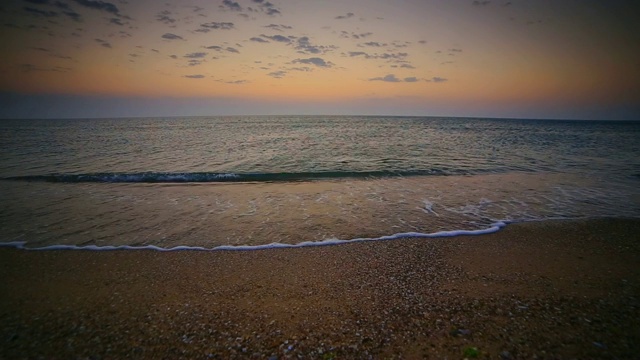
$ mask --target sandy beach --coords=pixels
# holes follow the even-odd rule
[[[0,248],[0,358],[87,359],[139,358],[144,359],[310,358],[329,359],[352,358],[471,358],[503,359],[640,358],[640,220],[606,219],[513,224],[495,234],[432,239],[405,239],[308,248],[252,251],[177,252],[135,251],[31,251]]]

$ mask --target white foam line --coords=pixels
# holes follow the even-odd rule
[[[208,248],[195,246],[179,246],[168,248],[159,247],[154,245],[138,246],[123,245],[119,246],[104,246],[90,245],[86,246],[68,245],[55,245],[33,248],[25,246],[27,242],[23,241],[19,241],[0,243],[0,247],[12,247],[17,249],[41,251],[54,250],[78,250],[101,251],[126,250],[151,250],[164,252],[171,251],[219,251],[223,250],[230,251],[248,251],[270,249],[295,248],[318,246],[325,246],[370,241],[379,241],[392,240],[404,238],[434,238],[458,236],[471,235],[480,235],[494,233],[506,226],[506,222],[501,221],[493,224],[488,228],[476,230],[463,230],[443,231],[432,233],[408,232],[400,233],[374,238],[358,238],[345,240],[339,239],[327,239],[320,241],[308,241],[295,244],[273,243],[261,245],[223,245],[212,248]]]

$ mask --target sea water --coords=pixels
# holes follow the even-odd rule
[[[640,122],[531,120],[413,117],[300,116],[255,116],[247,117],[206,117],[30,120],[0,120],[0,244],[30,248],[65,248],[110,249],[115,247],[169,249],[173,248],[236,249],[331,244],[349,240],[389,239],[407,236],[438,236],[485,233],[498,230],[504,223],[564,218],[640,217]]]

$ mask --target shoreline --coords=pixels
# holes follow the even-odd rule
[[[423,239],[444,238],[458,236],[476,236],[489,234],[500,231],[509,224],[503,221],[499,221],[484,229],[470,230],[461,230],[441,231],[433,233],[406,232],[372,238],[357,238],[344,240],[333,238],[316,241],[308,241],[291,244],[275,242],[261,245],[221,245],[210,248],[198,246],[182,245],[171,247],[161,247],[153,245],[143,245],[139,246],[133,245],[68,245],[64,244],[41,246],[43,247],[29,247],[27,241],[15,241],[0,243],[0,248],[11,248],[19,250],[36,251],[57,251],[68,250],[91,251],[112,251],[143,250],[163,252],[182,251],[201,251],[205,252],[220,251],[254,251],[274,249],[287,249],[341,245],[354,243],[399,240],[408,238]]]
[[[271,358],[444,358],[474,357],[483,358],[632,358],[638,356],[640,305],[640,251],[638,219],[591,219],[514,223],[494,233],[481,235],[352,242],[338,245],[252,251],[28,251],[0,246],[0,352],[1,358]]]

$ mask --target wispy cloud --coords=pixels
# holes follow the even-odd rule
[[[176,19],[170,16],[171,15],[172,15],[171,11],[167,10],[162,11],[156,15],[156,20],[163,23],[168,25],[176,23]]]
[[[34,65],[29,63],[26,63],[24,64],[19,65],[20,70],[24,72],[59,72],[63,73],[70,72],[72,68],[56,66],[52,67],[43,67]]]
[[[127,24],[128,23],[124,23],[120,18],[110,18],[109,21],[111,24],[120,25],[118,26],[123,26]]]
[[[170,33],[166,33],[161,36],[163,39],[172,40],[184,40],[181,36],[174,34]]]
[[[389,74],[383,77],[376,77],[368,79],[370,81],[374,81],[393,82],[402,82],[402,80],[398,78],[393,74]]]
[[[237,11],[241,11],[243,10],[239,3],[231,0],[223,0],[221,5],[218,7],[224,10]]]
[[[279,24],[270,24],[263,27],[268,28],[276,31],[280,31],[292,29],[292,26],[290,26]]]
[[[235,25],[231,22],[208,22],[210,23],[206,23],[200,24],[200,28],[194,31],[205,33],[207,33],[212,30],[229,30],[234,29]]]
[[[345,55],[351,57],[362,57],[368,59],[378,59],[387,60],[390,62],[404,62],[406,57],[408,56],[408,53],[403,52],[393,53],[380,53],[370,54],[366,52],[360,51],[352,51],[342,55]]]
[[[198,74],[194,74],[190,75],[183,75],[183,77],[193,79],[201,79],[205,77],[204,75]]]
[[[448,79],[440,77],[433,77],[430,79],[425,80],[428,82],[440,83],[448,81]]]
[[[332,45],[326,46],[315,45],[311,44],[310,40],[307,36],[297,38],[295,48],[299,52],[305,54],[323,54],[328,51],[336,49],[337,47]]]
[[[284,77],[286,74],[286,72],[281,70],[280,71],[276,71],[266,74],[274,78],[279,78],[277,79]]]
[[[420,81],[415,77],[406,77],[402,79],[397,77],[393,74],[388,74],[388,75],[381,77],[376,77],[368,79],[368,81],[373,81],[392,82],[396,83],[403,82],[410,82],[408,83]]]
[[[115,15],[120,16],[120,11],[117,6],[111,3],[99,0],[71,0],[78,4],[85,7],[106,12]]]
[[[236,85],[240,85],[249,83],[249,81],[247,80],[232,80],[228,81],[222,80],[216,80],[216,81],[228,84]]]
[[[111,44],[109,42],[102,39],[97,38],[95,41],[102,46],[106,48],[112,48]]]
[[[264,0],[252,0],[253,3],[257,4],[260,11],[264,12],[268,15],[273,16],[277,15],[281,15],[281,12],[279,8],[278,8],[272,3],[268,1]]]
[[[345,38],[360,39],[364,39],[374,34],[371,32],[358,33],[345,31],[341,31],[340,33],[340,37]]]
[[[261,36],[268,39],[278,42],[285,43],[291,43],[292,41],[292,39],[288,37],[281,35],[276,35],[270,36],[262,34]]]
[[[344,15],[340,15],[335,17],[334,19],[338,19],[339,20],[343,19],[347,19],[351,18],[355,16],[355,14],[351,12],[349,12]]]
[[[253,37],[249,39],[250,41],[262,43],[269,43],[269,41],[259,37]]]
[[[372,47],[386,47],[387,45],[387,43],[381,43],[372,41],[370,42],[366,42],[361,45]]]
[[[198,59],[203,58],[209,53],[203,52],[193,52],[195,53],[191,53],[184,55],[185,58],[194,59]]]
[[[213,46],[208,46],[204,48],[212,50],[219,52],[225,52],[236,53],[240,53],[238,50],[232,47],[224,47],[216,45],[211,45]]]
[[[305,64],[314,65],[318,67],[329,68],[333,66],[334,64],[321,58],[317,57],[311,57],[313,58],[300,59],[296,59],[291,62],[294,63],[298,63]]]
[[[42,10],[30,7],[24,7],[24,10],[28,13],[39,16],[48,17],[56,17],[60,15],[58,13],[54,11]]]

